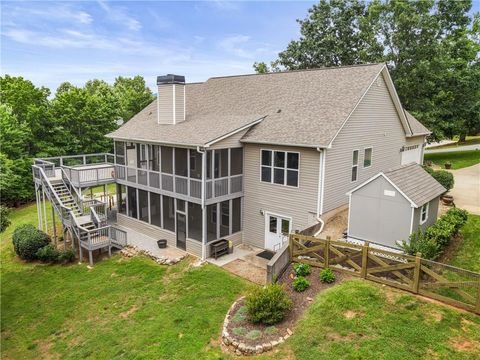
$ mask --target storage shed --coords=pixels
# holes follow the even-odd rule
[[[398,247],[397,241],[408,240],[410,234],[420,228],[424,229],[436,222],[440,195],[446,192],[445,188],[439,183],[419,165],[412,163],[394,168],[376,175],[349,192],[348,238],[367,241],[391,247]]]

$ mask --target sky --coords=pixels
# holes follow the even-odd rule
[[[80,86],[90,79],[97,78],[112,83],[117,76],[143,76],[152,90],[156,87],[156,76],[173,73],[186,76],[187,82],[206,81],[209,77],[249,73],[253,72],[252,64],[256,61],[271,61],[293,40],[299,37],[299,26],[295,19],[305,18],[314,1],[244,2],[228,2],[223,0],[194,2],[180,1],[175,2],[157,1],[33,1],[1,1],[0,54],[0,73],[23,77],[30,80],[37,86],[45,86],[54,91],[64,80]],[[474,0],[474,11],[480,11],[480,0]]]
[[[49,87],[53,92],[64,80],[82,86],[88,79],[97,78],[112,83],[117,76],[143,76],[152,90],[155,89],[156,76],[171,73],[185,75],[187,82],[204,81],[213,76],[252,73],[254,61],[269,61],[275,59],[277,54],[285,48],[290,41],[299,37],[299,27],[295,19],[305,17],[308,9],[315,2],[232,2],[218,1],[204,2],[116,1],[13,2],[1,1],[1,73],[27,78],[36,85]]]

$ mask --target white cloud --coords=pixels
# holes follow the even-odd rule
[[[218,42],[219,47],[228,52],[240,57],[247,58],[252,58],[254,54],[252,54],[240,45],[245,45],[250,39],[250,37],[245,35],[233,35],[231,36],[227,36]]]
[[[5,6],[3,10],[6,18],[14,19],[33,20],[37,21],[40,19],[44,19],[51,22],[52,21],[66,22],[70,23],[72,22],[84,25],[92,24],[93,18],[87,11],[79,10],[72,6],[64,4],[65,5],[51,6],[44,6],[40,8],[21,6]]]
[[[122,26],[123,26],[132,31],[138,31],[142,28],[142,24],[137,20],[129,15],[126,8],[115,6],[111,6],[105,1],[100,1],[97,2],[103,10],[107,13],[109,20],[112,20]]]

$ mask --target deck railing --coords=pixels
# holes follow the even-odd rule
[[[115,167],[115,175],[116,179],[126,181],[132,183],[163,190],[169,192],[187,196],[198,199],[202,198],[202,180],[194,178],[150,170],[133,168],[117,164]],[[206,180],[206,200],[243,192],[243,175],[235,175],[221,178]]]

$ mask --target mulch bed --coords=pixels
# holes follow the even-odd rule
[[[336,281],[332,284],[327,284],[320,282],[319,277],[320,268],[311,267],[311,273],[306,277],[310,283],[310,287],[303,292],[297,292],[293,289],[292,284],[294,277],[293,272],[293,268],[290,266],[279,279],[279,283],[283,284],[288,295],[292,299],[293,303],[292,309],[283,321],[270,327],[262,324],[254,324],[249,321],[245,306],[244,298],[237,302],[231,313],[230,321],[227,328],[228,333],[239,342],[252,347],[270,342],[276,341],[283,336],[290,336],[294,329],[296,323],[313,300],[318,293],[337,284],[349,276],[335,271]]]

